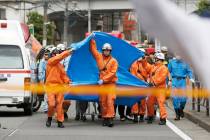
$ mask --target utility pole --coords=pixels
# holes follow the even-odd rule
[[[43,24],[43,40],[42,45],[45,47],[47,44],[47,20],[48,22],[47,14],[48,4],[48,0],[43,0],[44,4],[43,6],[44,10],[44,14],[43,19],[44,23]]]
[[[177,6],[179,6],[179,0],[176,0]]]
[[[90,6],[90,0],[88,2],[88,31],[90,34],[91,30],[91,6],[90,8],[91,4]]]
[[[67,37],[68,35],[68,20],[69,16],[68,18],[69,14],[68,7],[69,1],[67,0],[65,0],[65,6],[64,19],[64,24],[63,37],[63,42],[67,47],[68,41]]]
[[[24,23],[26,23],[26,10],[25,12],[26,8],[26,4],[24,0]]]
[[[187,13],[187,0],[183,1],[185,2],[185,13]]]
[[[139,27],[137,27],[138,31],[138,41],[141,42],[141,26],[140,21],[137,17],[137,25],[135,25]]]

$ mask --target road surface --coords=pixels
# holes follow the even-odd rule
[[[65,128],[61,129],[57,128],[57,125],[54,121],[51,128],[46,128],[45,125],[46,118],[46,114],[41,112],[35,113],[30,117],[24,115],[21,109],[0,107],[0,121],[2,126],[0,129],[0,140],[48,140],[111,140],[180,140],[184,139],[189,140],[191,139],[196,140],[206,140],[210,138],[210,133],[209,133],[200,127],[186,119],[184,119],[179,122],[173,122],[174,113],[168,107],[169,118],[166,126],[158,126],[158,117],[154,124],[148,125],[145,121],[144,123],[134,124],[130,121],[120,122],[118,116],[115,121],[115,125],[113,128],[103,127],[101,125],[101,121],[97,119],[92,123],[90,116],[88,116],[88,122],[74,121],[75,111],[74,101],[68,113],[70,118],[65,124]]]

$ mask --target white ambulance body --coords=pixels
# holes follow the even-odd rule
[[[31,115],[32,113],[32,108],[33,96],[31,92],[30,91],[26,91],[24,90],[24,86],[25,84],[29,84],[31,82],[35,82],[35,77],[33,73],[35,70],[34,64],[35,64],[33,56],[31,56],[30,49],[26,47],[26,45],[23,31],[21,27],[21,25],[18,21],[0,20],[0,106],[23,108],[26,115]]]

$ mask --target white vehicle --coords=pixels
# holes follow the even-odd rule
[[[30,84],[32,82],[36,82],[35,68],[35,56],[31,52],[31,48],[27,47],[31,43],[27,43],[31,34],[27,33],[28,29],[27,26],[17,21],[4,20],[0,20],[0,106],[23,108],[25,115],[32,115],[33,97],[34,95],[29,91],[24,91],[24,85]]]

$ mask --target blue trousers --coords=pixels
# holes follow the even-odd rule
[[[187,101],[187,97],[180,97],[174,96],[173,99],[173,105],[175,110],[180,109],[184,109]]]
[[[180,97],[175,95],[174,94],[172,98],[173,100],[173,105],[175,110],[180,109],[184,109],[187,101],[187,97]],[[172,88],[183,89],[187,88],[186,87],[186,79],[179,79],[173,78],[172,81]]]

